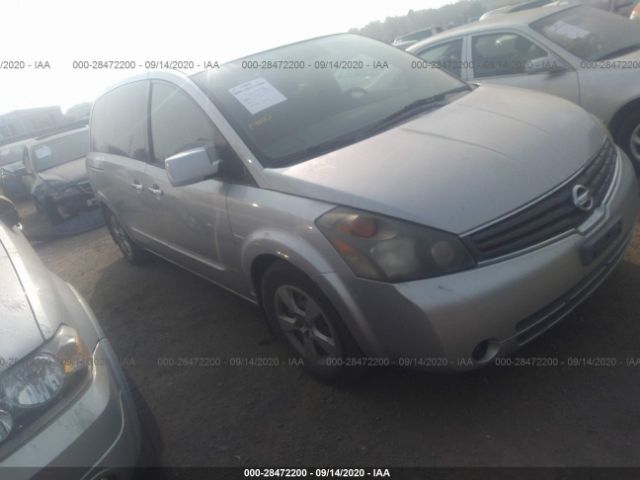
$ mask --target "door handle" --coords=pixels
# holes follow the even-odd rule
[[[142,191],[143,187],[137,180],[133,180],[135,181],[131,184],[131,187],[137,191]]]
[[[157,196],[161,196],[163,193],[162,189],[161,189],[156,185],[155,184],[150,187],[148,187],[148,191],[152,193]]]

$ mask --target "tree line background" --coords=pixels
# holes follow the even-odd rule
[[[478,19],[484,12],[509,4],[518,3],[518,0],[460,0],[458,2],[440,7],[421,10],[410,10],[405,16],[388,17],[383,21],[373,21],[361,28],[351,28],[349,32],[367,36],[390,44],[395,37],[420,29],[439,26],[445,29],[465,24]]]

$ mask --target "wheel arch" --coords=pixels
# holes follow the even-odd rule
[[[640,110],[640,96],[626,102],[623,106],[619,108],[610,121],[608,126],[610,131],[616,140],[620,130],[623,124],[624,119],[634,111]]]
[[[335,251],[329,251],[322,255],[320,248],[293,232],[268,229],[254,234],[245,240],[242,250],[242,269],[259,305],[261,306],[260,284],[262,277],[269,267],[277,261],[285,262],[309,278],[327,298],[340,315],[345,326],[362,351],[372,355],[380,350],[378,343],[346,287],[339,279],[340,275],[352,272]],[[335,258],[336,263],[332,263]]]
[[[269,228],[257,231],[246,237],[241,248],[241,263],[247,284],[251,286],[253,292],[260,301],[259,291],[260,281],[264,273],[275,261],[280,260],[290,264],[311,279],[318,274],[332,272],[334,269],[311,242],[296,233],[278,229]]]

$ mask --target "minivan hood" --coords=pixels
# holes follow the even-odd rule
[[[44,181],[55,185],[60,184],[71,185],[84,180],[88,180],[88,174],[86,170],[85,157],[82,157],[46,170],[38,172],[38,176]]]
[[[12,364],[37,348],[44,340],[34,316],[22,285],[15,271],[12,263],[3,244],[0,241],[0,372],[7,368]]]
[[[603,126],[577,105],[553,96],[511,87],[484,85],[443,107],[429,112],[391,129],[350,146],[287,168],[265,170],[263,187],[337,204],[355,207],[401,218],[455,233],[462,233],[504,215],[546,193],[574,174],[597,153],[607,135]]]

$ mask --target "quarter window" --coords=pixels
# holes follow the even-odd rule
[[[147,106],[148,82],[142,81],[128,84],[117,88],[107,93],[95,102],[91,122],[91,151],[118,155],[144,161],[149,159],[147,136]]]
[[[453,41],[438,45],[423,51],[419,53],[419,57],[442,68],[459,77],[462,77],[462,54],[463,40],[459,39]]]
[[[531,60],[548,55],[544,50],[520,35],[508,33],[474,36],[472,40],[472,55],[474,74],[476,78],[483,77],[523,74],[525,73],[525,64]]]

